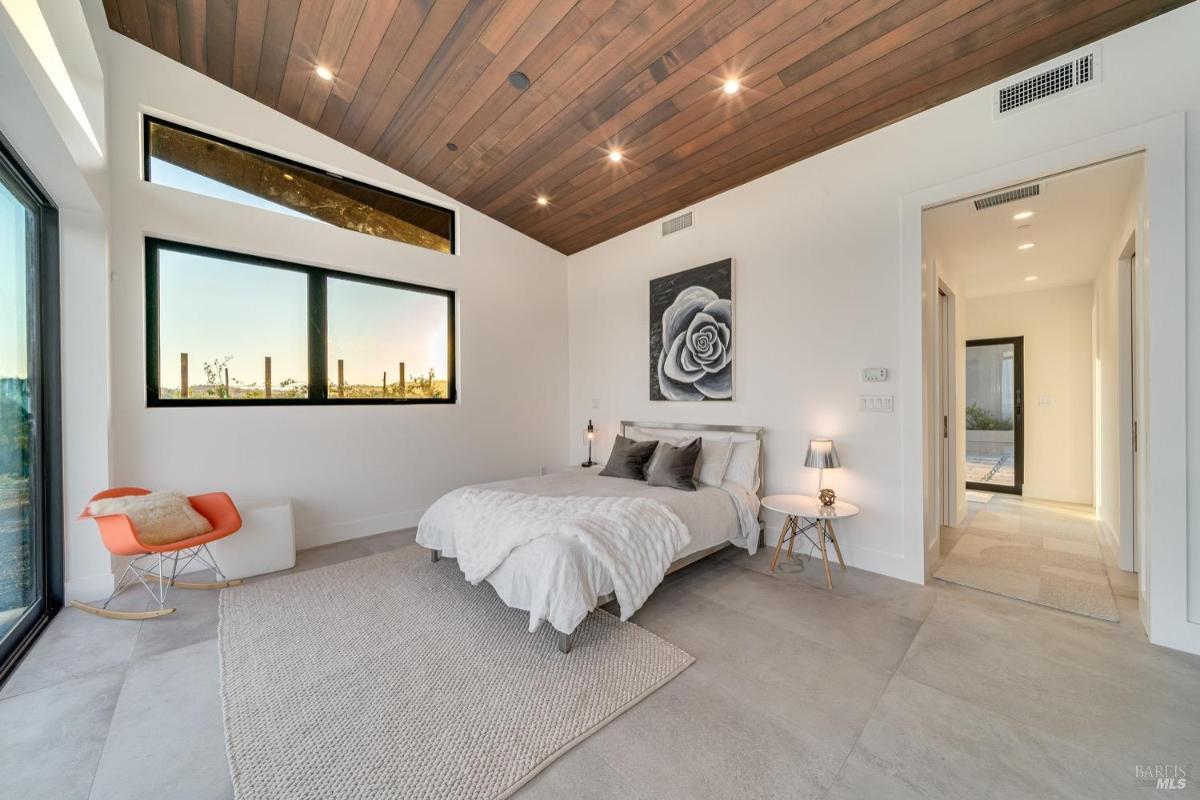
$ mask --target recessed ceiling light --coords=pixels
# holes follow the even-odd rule
[[[547,197],[543,195],[539,195],[536,199],[536,203],[541,206],[547,206],[549,201]]]
[[[459,149],[457,144],[453,142],[447,142],[446,147],[449,151],[454,152]]]
[[[1029,250],[1035,247],[1035,243],[1029,242],[1018,245],[1017,249],[1023,251]]]
[[[329,81],[333,80],[333,72],[327,67],[323,65],[318,65],[315,69],[317,76],[324,80]]]
[[[736,94],[741,88],[738,80],[734,79],[729,79],[724,82],[723,89],[724,93],[729,95]]]
[[[1024,210],[1026,211],[1021,211],[1013,215],[1013,219],[1018,221],[1028,219],[1034,216],[1034,212],[1029,210]]]
[[[1035,275],[1032,275],[1025,277],[1024,281],[1028,282],[1037,281],[1039,277]]]
[[[609,160],[615,163],[621,161],[623,157],[622,153],[618,150],[610,150],[608,156]]]
[[[516,89],[523,91],[529,88],[531,82],[527,75],[519,71],[513,71],[508,77],[508,82]]]

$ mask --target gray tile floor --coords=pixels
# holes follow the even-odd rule
[[[1200,659],[1147,644],[1132,597],[1118,596],[1123,622],[1102,622],[946,584],[919,587],[857,570],[835,574],[836,587],[827,592],[819,565],[786,564],[774,577],[767,574],[770,553],[727,552],[669,577],[634,619],[693,654],[698,661],[686,672],[564,756],[519,792],[521,798],[950,798],[1127,798],[1161,794],[1135,778],[1135,765],[1200,763]],[[170,796],[173,800],[230,798],[232,794],[225,757],[218,693],[215,593],[179,591],[175,616],[138,623],[104,620],[69,609],[61,613],[0,693],[0,798],[22,800]],[[307,569],[413,544],[409,531],[302,551],[296,569]],[[1172,796],[1197,796],[1196,781]]]

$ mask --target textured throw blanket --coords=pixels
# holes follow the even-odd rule
[[[561,535],[577,537],[611,575],[623,621],[629,618],[645,601],[662,580],[675,555],[691,541],[687,527],[672,510],[658,500],[630,497],[550,497],[506,491],[468,488],[462,494],[454,511],[453,537],[459,565],[467,580],[476,585],[502,564],[513,550],[542,536]]]

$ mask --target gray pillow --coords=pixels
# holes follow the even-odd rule
[[[701,454],[702,442],[699,438],[685,445],[676,446],[663,442],[659,443],[654,459],[647,473],[647,482],[653,486],[664,486],[686,491],[697,491],[697,482],[695,476]]]
[[[646,481],[646,466],[659,443],[654,440],[642,442],[636,442],[621,435],[617,435],[610,455],[600,475]]]

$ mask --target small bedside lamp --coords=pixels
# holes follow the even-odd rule
[[[819,469],[818,496],[824,505],[833,505],[835,498],[832,490],[828,490],[829,501],[826,503],[826,492],[823,488],[823,469],[841,467],[840,461],[832,440],[828,439],[812,439],[809,444],[804,466]]]
[[[586,468],[597,465],[592,458],[592,447],[594,439],[595,431],[592,420],[590,418],[586,429],[586,439],[588,446],[588,456],[586,461],[581,464],[582,467]]]

